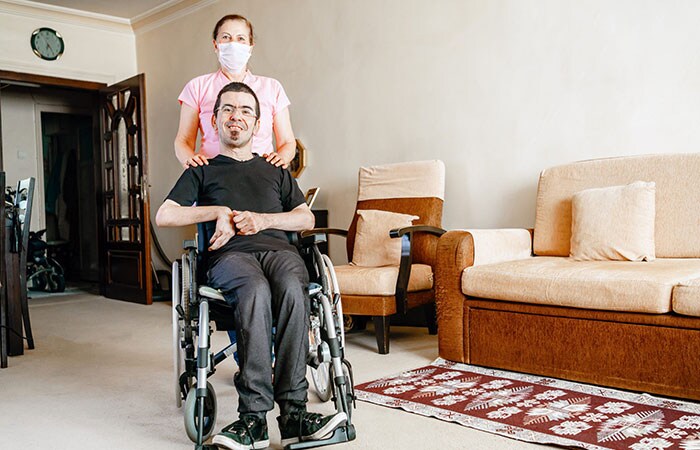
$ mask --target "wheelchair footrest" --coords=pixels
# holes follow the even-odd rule
[[[354,440],[356,436],[354,425],[349,425],[348,424],[337,427],[331,436],[325,439],[305,441],[289,444],[284,447],[284,450],[297,450],[313,448],[347,442]]]

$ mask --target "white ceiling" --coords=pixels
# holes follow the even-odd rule
[[[42,1],[33,0],[33,3],[39,3],[96,13],[128,19],[132,19],[157,7],[164,4],[175,4],[182,0],[40,0]]]

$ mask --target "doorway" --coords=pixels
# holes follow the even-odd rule
[[[41,112],[41,133],[42,171],[44,199],[43,206],[45,217],[45,237],[48,247],[48,255],[59,263],[63,270],[67,287],[74,287],[96,291],[99,280],[99,262],[98,247],[95,174],[97,170],[94,150],[93,119],[90,115],[49,112]]]
[[[99,293],[107,297],[146,304],[152,303],[152,268],[150,254],[150,228],[145,113],[144,74],[140,74],[109,86],[99,83],[0,70],[0,169],[16,176],[35,176],[37,181],[34,212],[41,216],[31,222],[49,230],[51,250],[57,258],[63,261],[71,279],[91,282],[96,278],[99,284]],[[88,123],[83,116],[91,118],[91,135],[85,129]],[[50,198],[44,199],[45,188],[50,194]]]

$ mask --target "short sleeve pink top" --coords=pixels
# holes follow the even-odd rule
[[[196,77],[187,83],[178,98],[181,104],[184,103],[196,110],[199,116],[199,129],[202,136],[201,140],[200,153],[209,158],[219,155],[218,137],[211,124],[211,119],[216,98],[219,92],[223,87],[231,82],[221,70],[217,72]],[[261,114],[259,131],[253,135],[252,151],[260,155],[269,153],[275,150],[273,146],[273,118],[280,111],[289,106],[290,102],[280,82],[272,78],[253,75],[249,70],[242,81],[252,88],[259,100]]]

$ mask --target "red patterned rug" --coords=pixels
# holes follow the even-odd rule
[[[357,399],[457,423],[472,428],[528,442],[592,449],[664,450],[669,449],[700,450],[700,404],[654,397],[555,379],[479,367],[437,359],[432,365],[356,386]]]

